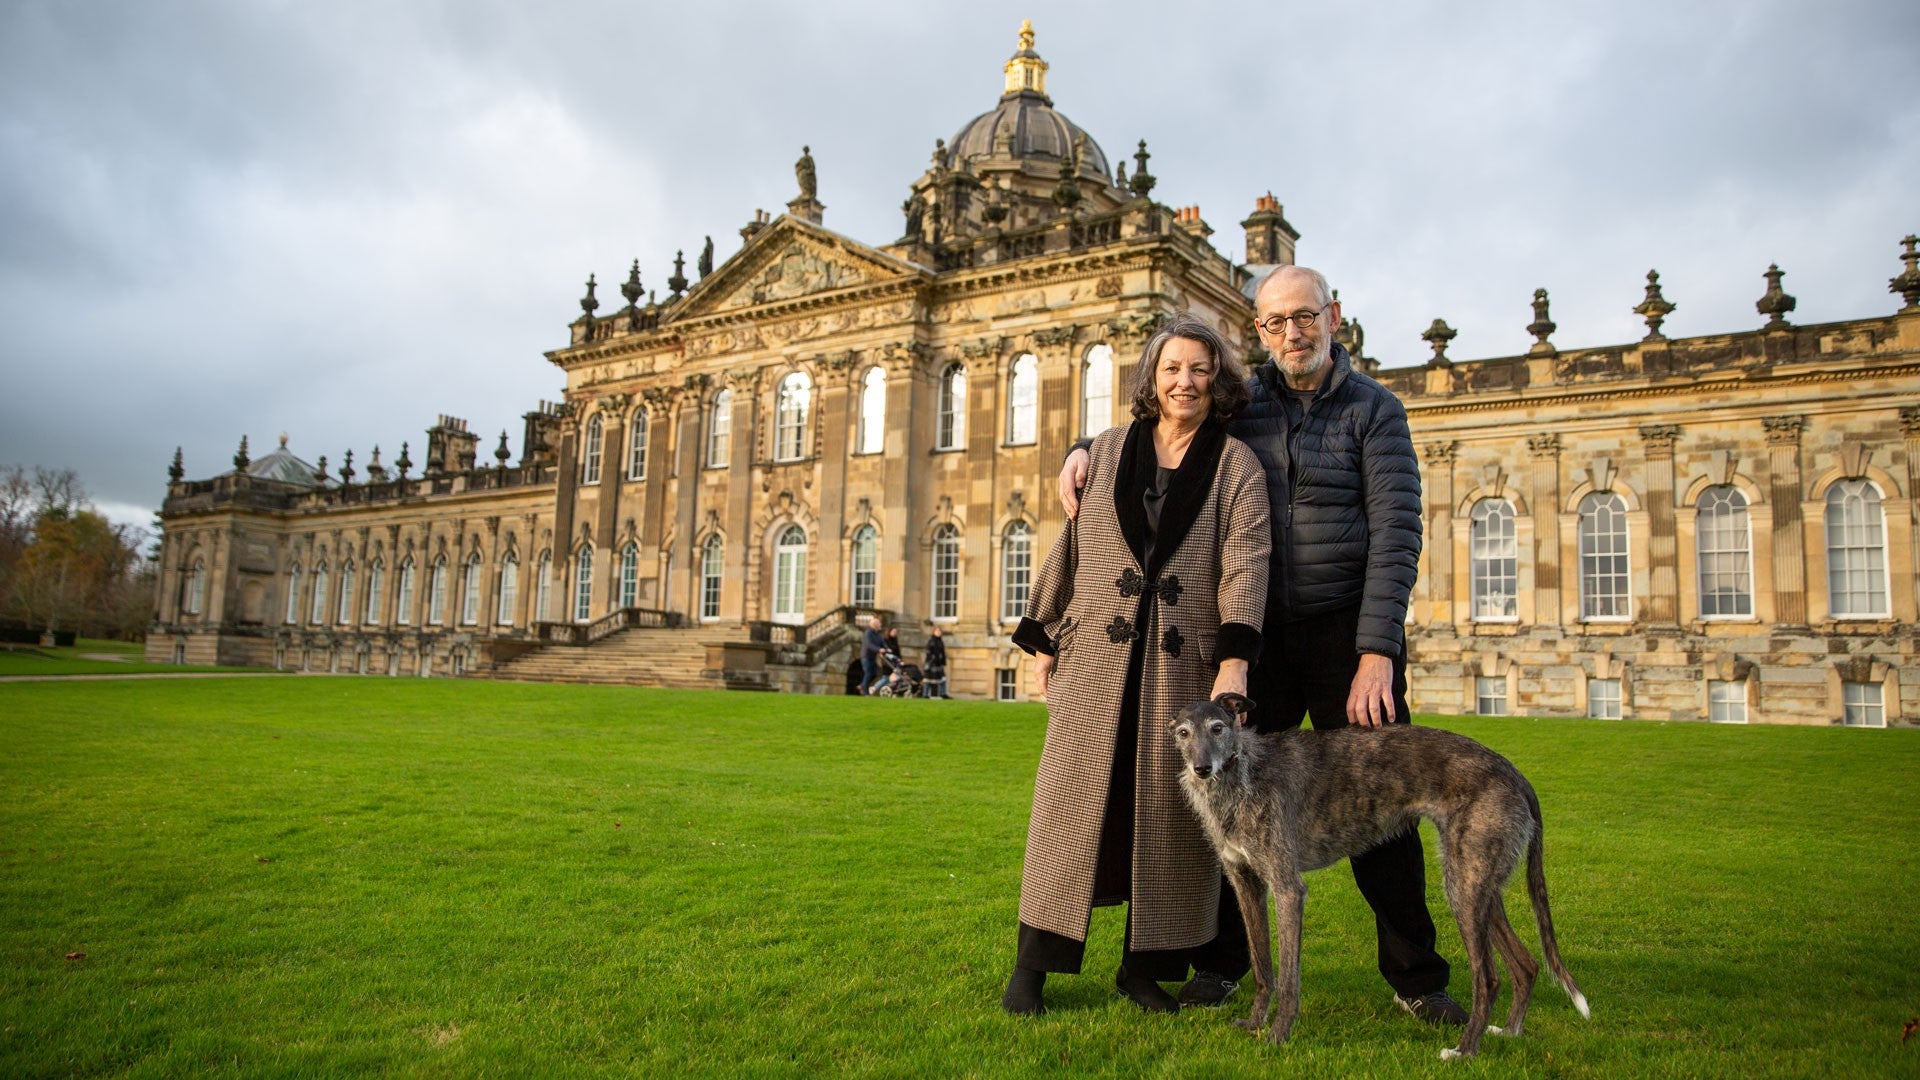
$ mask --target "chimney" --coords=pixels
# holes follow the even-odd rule
[[[1290,265],[1295,263],[1295,246],[1300,236],[1284,218],[1281,205],[1272,193],[1268,193],[1256,199],[1256,208],[1250,217],[1242,222],[1246,239],[1246,265]]]

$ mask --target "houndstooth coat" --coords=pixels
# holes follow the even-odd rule
[[[1156,465],[1150,420],[1105,431],[1094,440],[1080,512],[1058,539],[1034,582],[1015,643],[1058,658],[1048,691],[1049,720],[1036,780],[1019,907],[1020,922],[1079,941],[1086,938],[1117,733],[1122,722],[1135,725],[1138,734],[1129,918],[1134,950],[1164,950],[1201,944],[1215,937],[1220,867],[1178,785],[1180,762],[1167,722],[1180,708],[1210,695],[1219,658],[1257,658],[1266,591],[1271,533],[1265,481],[1256,455],[1211,422],[1196,434],[1162,504],[1157,535],[1151,534],[1141,496]],[[1137,710],[1123,710],[1127,677],[1137,679]]]

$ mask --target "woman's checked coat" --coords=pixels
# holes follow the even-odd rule
[[[1220,657],[1258,657],[1271,539],[1266,486],[1257,457],[1216,423],[1202,425],[1171,482],[1152,543],[1141,497],[1156,468],[1150,420],[1101,433],[1094,441],[1080,511],[1057,541],[1033,585],[1016,644],[1057,657],[1048,692],[1049,720],[1037,776],[1019,905],[1020,922],[1076,940],[1087,937],[1117,732],[1123,723],[1136,728],[1135,789],[1129,918],[1134,950],[1189,948],[1215,936],[1220,867],[1178,785],[1180,762],[1168,725],[1180,708],[1210,695]]]

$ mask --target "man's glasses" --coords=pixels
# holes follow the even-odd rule
[[[1306,330],[1313,326],[1318,316],[1327,309],[1324,307],[1317,311],[1297,311],[1287,315],[1276,314],[1258,322],[1267,334],[1277,337],[1283,335],[1287,322],[1291,321],[1296,328]]]

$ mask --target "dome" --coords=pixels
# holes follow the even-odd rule
[[[1110,179],[1112,171],[1103,151],[1086,132],[1054,109],[1045,89],[1046,62],[1033,50],[1034,34],[1029,20],[1019,33],[1019,48],[1005,66],[1005,90],[996,109],[976,117],[960,128],[948,146],[954,163],[1008,162],[1042,157],[1055,163],[1073,153],[1075,146],[1084,140],[1080,173]]]

